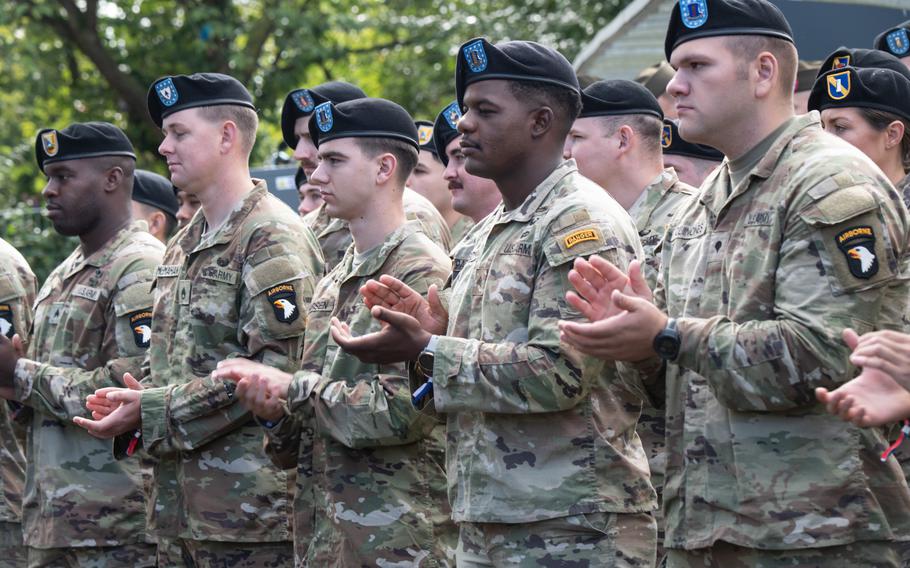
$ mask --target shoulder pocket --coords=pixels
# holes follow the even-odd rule
[[[0,273],[0,302],[7,302],[13,299],[25,297],[25,290],[19,281],[14,275],[7,273]]]
[[[580,257],[587,257],[594,254],[618,248],[619,243],[617,238],[612,233],[604,234],[604,223],[598,226],[591,223],[586,223],[570,228],[564,229],[556,234],[545,243],[544,252],[550,266],[555,267]]]

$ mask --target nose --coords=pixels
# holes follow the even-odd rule
[[[308,177],[309,183],[316,185],[325,185],[329,183],[329,178],[327,174],[324,162],[321,162],[312,173]]]
[[[310,141],[303,137],[300,137],[294,150],[293,157],[297,162],[306,162],[315,163],[316,159],[316,148]]]
[[[457,168],[455,164],[455,160],[450,159],[447,164],[444,170],[443,175],[444,180],[449,181],[454,181],[458,179]]]
[[[570,159],[572,156],[573,137],[571,135],[567,135],[564,143],[563,154],[563,159]]]
[[[46,184],[42,191],[42,196],[46,199],[50,197],[55,196],[58,194],[56,182],[51,178]]]
[[[679,70],[677,70],[667,85],[666,90],[667,93],[674,98],[684,95],[686,90],[686,86]]]
[[[169,154],[173,152],[173,146],[170,140],[170,136],[165,136],[165,137],[160,144],[158,148],[158,153],[163,156],[167,156]]]
[[[468,133],[474,131],[476,125],[473,124],[473,117],[472,112],[468,109],[457,122],[457,128],[458,132],[462,134]]]

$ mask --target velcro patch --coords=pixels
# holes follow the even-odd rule
[[[142,348],[148,348],[150,344],[151,334],[152,314],[151,310],[140,310],[129,314],[128,317],[136,346]]]
[[[564,237],[564,244],[566,249],[570,249],[578,244],[589,241],[595,241],[602,242],[603,240],[599,230],[595,228],[588,228],[575,231]]]
[[[237,271],[225,269],[213,266],[204,267],[200,272],[200,276],[207,279],[231,285],[237,284],[239,274]]]
[[[74,296],[79,297],[93,301],[98,301],[101,296],[101,290],[97,288],[90,287],[82,285],[78,285],[74,287],[72,294]]]
[[[870,279],[878,273],[879,267],[878,259],[875,253],[875,237],[874,230],[869,226],[855,226],[842,231],[835,236],[836,244],[845,255],[850,272],[857,278],[864,279]]]
[[[9,338],[11,338],[16,332],[14,324],[14,316],[12,306],[8,304],[0,304],[0,334]]]
[[[176,277],[179,275],[181,266],[179,265],[158,265],[156,271],[156,277]]]
[[[267,298],[270,303],[279,322],[286,323],[293,323],[299,316],[299,308],[297,305],[296,292],[293,284],[281,284],[270,288],[267,292]]]

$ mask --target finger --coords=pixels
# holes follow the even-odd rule
[[[143,390],[143,387],[138,380],[137,380],[129,373],[125,373],[123,376],[123,382],[129,389],[134,390]]]
[[[409,315],[404,313],[391,310],[386,308],[374,307],[371,311],[371,315],[378,320],[387,323],[392,326],[401,329],[415,326],[420,327],[416,319]]]
[[[370,280],[361,288],[363,296],[375,305],[384,305],[389,306],[398,303],[401,299],[397,293],[384,284],[375,280]]]
[[[629,280],[632,291],[639,297],[650,300],[652,297],[652,292],[644,276],[642,269],[641,261],[635,260],[630,263],[629,270]]]
[[[12,342],[14,350],[16,351],[17,357],[24,357],[25,353],[24,343],[20,335],[17,332],[12,338]]]
[[[860,339],[857,333],[853,329],[849,328],[845,328],[842,332],[842,338],[845,344],[852,350],[856,349]]]
[[[596,321],[598,315],[596,311],[589,302],[574,292],[568,291],[565,296],[568,303],[590,321]]]
[[[645,308],[645,305],[651,304],[645,300],[625,294],[617,290],[613,292],[611,299],[613,303],[618,309],[630,312],[635,312],[640,311]]]
[[[592,302],[597,300],[600,298],[599,291],[594,285],[579,272],[573,269],[569,272],[568,279],[579,295],[587,300]]]
[[[136,395],[128,389],[117,389],[106,394],[106,399],[112,402],[126,403],[131,402],[135,400]]]
[[[389,288],[388,289],[403,299],[413,296],[421,297],[416,291],[400,280],[389,275],[380,275],[380,282]]]
[[[622,271],[621,269],[610,262],[597,255],[593,255],[589,260],[593,268],[597,270],[607,282],[621,281],[627,279],[627,274]]]
[[[438,320],[448,320],[448,312],[440,299],[438,287],[436,284],[432,284],[429,288],[427,298],[431,314]]]
[[[86,419],[86,418],[77,416],[73,418],[74,423],[83,428],[92,436],[103,439],[110,437],[111,436],[106,435],[107,429],[101,425],[102,423]]]
[[[595,290],[599,290],[604,288],[607,286],[607,282],[601,273],[594,267],[592,263],[587,262],[580,258],[578,258],[573,264],[573,270],[591,286]]]
[[[822,403],[827,405],[827,403],[830,399],[830,391],[822,387],[815,388],[815,395],[817,400]]]

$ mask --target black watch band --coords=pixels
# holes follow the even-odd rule
[[[673,361],[678,357],[681,344],[681,338],[677,326],[677,321],[673,318],[669,318],[667,324],[667,326],[656,335],[653,341],[653,349],[662,360],[669,361]]]

